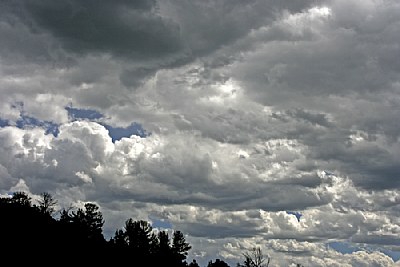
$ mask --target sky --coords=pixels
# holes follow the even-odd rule
[[[98,204],[105,220],[104,233],[108,239],[130,218],[150,221],[155,229],[181,230],[192,247],[187,260],[195,258],[202,267],[210,260],[221,259],[233,266],[243,261],[242,253],[259,246],[274,266],[294,266],[298,263],[308,266],[400,266],[400,2],[396,0],[244,0],[168,0],[58,1],[48,0],[20,1],[0,0],[0,196],[23,190],[35,197],[46,191],[57,199],[59,207],[81,207],[86,201]]]

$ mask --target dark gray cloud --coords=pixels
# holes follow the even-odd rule
[[[154,75],[156,71],[155,69],[139,67],[137,68],[131,69],[129,70],[127,69],[122,72],[120,76],[121,83],[126,86],[136,88],[141,85],[149,78]]]
[[[115,56],[133,58],[137,60],[164,59],[172,65],[177,59],[171,61],[166,58],[178,53],[183,53],[183,57],[195,58],[199,55],[207,54],[222,46],[230,43],[247,34],[249,30],[258,28],[273,21],[283,8],[295,13],[310,5],[311,1],[281,1],[277,3],[270,1],[249,1],[245,3],[238,1],[204,1],[198,2],[176,1],[127,1],[123,0],[113,1],[77,1],[57,2],[45,0],[20,2],[13,3],[5,1],[2,5],[4,11],[6,24],[12,31],[15,26],[20,27],[16,33],[26,30],[27,39],[38,39],[37,44],[29,49],[30,54],[41,54],[45,56],[57,47],[53,47],[48,51],[40,51],[55,42],[67,50],[78,54],[95,53],[109,53]],[[17,42],[16,38],[9,38],[10,42]],[[20,52],[24,51],[26,47],[21,47]],[[224,14],[224,20],[221,20],[221,14]],[[53,41],[45,40],[53,37]],[[47,34],[46,38],[39,37]],[[34,47],[40,50],[35,52]]]
[[[293,12],[297,12],[307,7],[313,1],[281,1],[277,2],[271,1],[261,1],[253,0],[244,2],[242,1],[223,1],[219,0],[195,1],[161,1],[160,4],[167,14],[182,26],[182,31],[191,50],[195,51],[196,54],[207,54],[215,50],[236,40],[242,36],[248,34],[249,30],[256,29],[264,25],[272,22],[284,8]]]
[[[3,37],[0,44],[4,59],[10,58],[13,64],[28,60],[35,63],[45,64],[49,63],[53,66],[73,68],[80,65],[79,59],[88,55],[100,55],[105,54],[128,63],[118,70],[121,83],[130,88],[136,88],[160,69],[182,66],[202,56],[212,54],[215,50],[232,43],[247,34],[249,30],[258,28],[273,21],[283,8],[295,12],[307,7],[312,1],[282,2],[278,3],[259,1],[249,1],[244,5],[239,1],[204,1],[200,2],[170,1],[76,1],[58,2],[42,0],[23,2],[2,2],[2,21],[0,28]],[[84,68],[81,81],[91,81],[94,68]],[[134,63],[130,60],[135,60],[134,66],[128,66]],[[220,14],[224,14],[223,21]],[[92,74],[86,78],[86,74]]]
[[[180,42],[179,26],[174,24],[158,15],[156,9],[154,1],[83,1],[56,2],[43,0],[43,1],[26,2],[23,7],[29,23],[34,23],[33,31],[46,31],[59,40],[65,49],[78,53],[109,53],[119,56],[129,56],[140,59],[158,57],[172,53],[180,50]]]

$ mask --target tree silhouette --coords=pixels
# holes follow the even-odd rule
[[[191,248],[191,246],[187,243],[183,234],[181,231],[177,230],[178,231],[174,231],[173,235],[172,246],[172,250],[176,256],[177,260],[177,264],[180,264],[184,262],[187,256],[188,252]]]
[[[152,242],[154,241],[154,237],[152,231],[152,226],[148,222],[143,220],[135,221],[131,218],[126,221],[125,226],[125,233],[128,246],[130,248],[136,252],[140,253],[142,255],[148,254],[152,246]]]
[[[56,225],[56,221],[50,216],[41,212],[36,206],[32,205],[31,199],[26,192],[16,192],[10,197],[0,198],[0,235],[3,243],[1,251],[2,255],[2,264],[6,264],[11,255],[18,253],[18,256],[22,255],[22,257],[13,258],[18,260],[17,264],[22,265],[26,263],[33,264],[39,263],[39,258],[34,256],[43,256],[52,254],[55,250],[54,244],[57,236]]]
[[[136,260],[144,261],[149,266],[175,266],[173,267],[187,266],[186,259],[187,254],[191,247],[186,241],[182,232],[178,231],[174,231],[172,241],[167,231],[159,231],[156,235],[152,227],[147,221],[141,220],[134,220],[131,218],[127,220],[126,219],[124,228],[116,230],[113,238],[111,238],[109,242],[114,249],[116,257],[119,259],[126,258],[125,252],[133,256]]]
[[[4,255],[9,255],[16,252],[20,255],[24,255],[17,264],[46,264],[52,255],[73,249],[73,254],[65,257],[79,259],[79,265],[95,265],[104,264],[104,259],[112,259],[115,265],[127,263],[132,266],[146,266],[199,267],[196,260],[187,265],[186,258],[191,247],[181,231],[174,231],[171,238],[169,232],[154,230],[148,221],[140,220],[135,221],[131,218],[126,220],[124,228],[115,230],[115,235],[109,241],[105,240],[102,231],[104,220],[98,206],[93,203],[86,203],[83,208],[75,209],[71,207],[60,210],[60,217],[57,219],[51,215],[57,202],[48,192],[42,193],[37,205],[32,205],[30,196],[24,192],[16,192],[10,197],[0,197],[0,235],[6,247],[0,251]],[[8,261],[4,256],[1,263],[13,263]]]
[[[154,244],[155,246],[154,252],[157,254],[161,257],[166,257],[170,258],[172,254],[172,252],[169,235],[166,231],[160,231],[157,236],[158,238],[157,242]]]
[[[20,206],[29,207],[31,207],[31,199],[26,192],[18,191],[14,193],[10,201],[11,203],[16,204]]]
[[[127,247],[128,243],[127,244],[126,236],[125,232],[121,229],[117,229],[115,232],[114,237],[110,239],[110,241],[109,242],[119,248]]]
[[[61,210],[60,218],[57,226],[63,230],[59,232],[59,237],[62,242],[62,246],[73,247],[81,253],[86,249],[93,249],[103,250],[107,244],[102,233],[102,227],[104,223],[103,217],[97,205],[92,203],[85,203],[84,208],[80,208],[75,211],[71,208]]]
[[[246,252],[242,254],[245,258],[243,264],[238,263],[237,266],[240,267],[268,267],[271,259],[269,256],[265,257],[259,247],[253,247],[250,252]]]
[[[191,260],[193,261],[187,266],[190,267],[200,267],[195,259]]]
[[[211,261],[210,260],[207,266],[208,267],[229,267],[229,266],[226,262],[222,261],[224,260],[216,259],[214,263]]]
[[[39,203],[38,208],[42,213],[47,214],[51,216],[55,211],[55,208],[54,208],[57,203],[57,202],[50,193],[46,192],[43,192],[41,195],[41,199],[37,202]]]
[[[74,215],[73,220],[84,229],[89,239],[98,240],[103,240],[102,229],[104,222],[102,214],[99,210],[99,207],[95,204],[91,203],[87,203],[84,205],[85,209],[79,209]]]

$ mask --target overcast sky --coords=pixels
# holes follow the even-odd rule
[[[293,266],[296,262],[308,266],[392,266],[400,257],[400,2],[396,0],[338,0],[328,1],[306,0],[169,0],[57,1],[51,0],[17,1],[0,0],[0,195],[22,190],[34,195],[49,191],[57,200],[60,208],[93,202],[99,205],[105,219],[104,232],[108,239],[128,218],[149,220],[155,228],[182,230],[192,246],[189,259],[195,258],[203,267],[209,260],[222,259],[234,266],[243,260],[242,253],[256,245],[272,258],[272,266]]]

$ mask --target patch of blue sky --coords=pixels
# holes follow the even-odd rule
[[[125,127],[114,127],[106,124],[102,124],[109,132],[110,137],[112,138],[112,142],[114,142],[121,139],[125,137],[129,137],[128,138],[132,135],[136,135],[142,137],[146,137],[150,135],[150,134],[145,131],[140,124],[133,122],[130,126],[123,128]]]
[[[168,229],[172,229],[173,227],[171,223],[167,220],[162,220],[154,218],[150,218],[152,222],[152,227],[155,228]]]
[[[378,250],[392,258],[395,262],[398,261],[400,261],[400,251],[397,251],[385,249],[379,248],[381,249],[376,249]]]
[[[95,110],[87,109],[82,109],[70,107],[66,107],[65,109],[67,110],[69,118],[72,120],[87,119],[92,121],[100,119],[104,117],[101,113]]]
[[[300,212],[292,211],[286,211],[287,214],[294,215],[299,222],[302,215]]]
[[[3,127],[10,126],[9,121],[4,119],[0,118],[0,127]]]
[[[355,252],[358,251],[365,250],[360,247],[356,246],[356,245],[345,242],[331,242],[327,244],[328,247],[333,249],[343,254],[350,254]]]
[[[141,124],[134,122],[127,127],[115,127],[99,121],[105,116],[99,112],[95,110],[87,109],[82,109],[70,107],[66,107],[70,120],[74,121],[79,120],[84,120],[95,121],[101,124],[108,130],[113,142],[125,137],[129,137],[132,135],[136,135],[142,137],[146,137],[150,135],[142,126]],[[37,119],[37,118],[25,115],[24,114],[23,109],[20,118],[16,122],[12,122],[8,120],[0,118],[0,127],[15,126],[21,129],[25,129],[38,127],[44,129],[46,134],[51,134],[56,137],[57,137],[59,133],[59,124],[49,121],[45,121]],[[21,104],[21,109],[23,108],[23,104]]]
[[[8,120],[5,120],[0,118],[0,127],[12,126],[16,126],[17,128],[24,129],[35,128],[37,127],[42,128],[45,130],[45,134],[53,134],[56,138],[59,133],[59,125],[53,122],[40,120],[36,118],[28,116],[22,114],[21,116],[15,123]]]
[[[114,142],[121,139],[121,138],[128,137],[128,138],[132,135],[136,135],[141,137],[145,137],[149,135],[143,127],[138,123],[134,122],[127,127],[114,127],[103,122],[100,122],[100,119],[104,118],[103,114],[95,110],[89,109],[82,109],[70,107],[66,107],[67,112],[68,110],[68,115],[71,120],[82,120],[97,121],[106,128],[109,132],[110,137],[112,138],[112,142]]]

